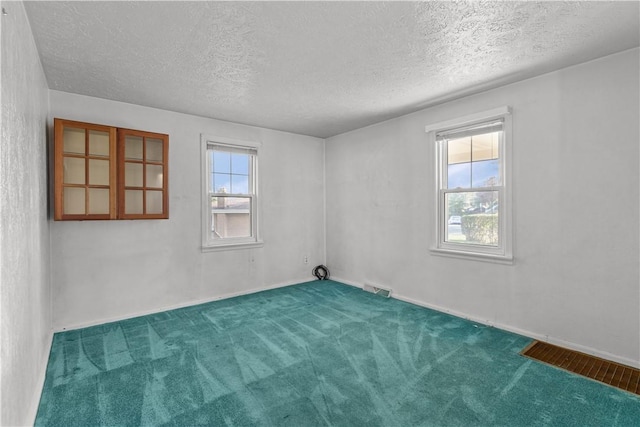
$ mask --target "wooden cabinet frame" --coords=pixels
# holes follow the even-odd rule
[[[118,129],[118,148],[117,152],[118,162],[118,217],[121,219],[164,219],[168,218],[168,199],[167,195],[168,183],[168,161],[168,136],[163,134],[153,133],[127,129]],[[126,168],[126,164],[134,164],[142,166],[142,186],[127,185],[125,176]],[[141,192],[142,198],[142,213],[131,213],[127,212],[126,199],[125,195],[127,191],[137,191]],[[127,158],[125,153],[126,149],[127,137],[134,137],[141,138],[142,144],[142,159],[131,159]],[[148,206],[147,193],[162,191],[162,213],[152,213],[148,212]],[[149,185],[147,169],[151,166],[162,167],[162,187],[153,187]],[[156,141],[162,141],[162,160],[150,159],[148,155],[148,145],[151,140]]]
[[[168,190],[168,135],[55,118],[54,123],[54,220],[102,220],[125,219],[167,219],[169,215]],[[126,158],[127,138],[131,138],[140,143],[140,153],[134,158]],[[140,172],[135,178],[136,185],[127,185],[127,179],[132,175],[126,175],[126,166]],[[65,148],[65,130],[69,131],[67,142],[70,148]],[[138,197],[127,201],[127,192]],[[101,145],[101,151],[97,151],[98,141]],[[104,167],[107,159],[109,163],[108,168]],[[108,150],[104,147],[108,139]],[[137,202],[134,210],[132,201]],[[81,132],[85,132],[83,141]],[[154,178],[148,181],[148,175]],[[103,192],[108,189],[108,196]]]

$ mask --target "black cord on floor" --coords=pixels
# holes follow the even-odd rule
[[[319,265],[314,268],[312,272],[315,277],[319,280],[328,280],[330,275],[329,271],[327,267],[323,265]]]

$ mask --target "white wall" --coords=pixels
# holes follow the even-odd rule
[[[312,280],[311,270],[313,266],[324,262],[324,227],[322,198],[323,188],[324,140],[292,134],[56,91],[50,91],[51,116],[62,118],[169,134],[169,172],[170,220],[55,222],[51,224],[54,328],[59,329],[98,323],[106,320],[117,319],[280,285]],[[201,133],[262,142],[259,161],[259,188],[262,205],[261,215],[263,248],[201,253]],[[303,264],[304,255],[309,256],[309,264]]]
[[[2,112],[0,155],[0,307],[1,425],[27,425],[33,422],[43,383],[51,339],[51,301],[49,283],[49,228],[47,218],[47,137],[46,126],[48,106],[48,89],[22,2],[1,2],[8,15],[1,16],[1,80]]]
[[[326,144],[327,262],[334,276],[355,284],[370,283],[391,286],[397,296],[534,336],[640,367],[639,194],[639,49],[635,49],[462,99],[328,139]],[[503,265],[435,256],[430,253],[434,215],[434,154],[424,131],[425,126],[504,105],[513,107],[514,217],[515,265]]]

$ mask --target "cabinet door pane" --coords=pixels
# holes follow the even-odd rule
[[[101,160],[89,159],[89,185],[102,185],[109,186],[109,160]]]
[[[146,187],[158,188],[162,188],[163,184],[163,167],[159,165],[154,165],[146,164]]]
[[[143,164],[135,163],[125,162],[125,186],[134,187],[143,187]]]
[[[83,188],[63,187],[63,193],[64,197],[63,198],[64,214],[85,214],[85,189]]]
[[[162,191],[146,191],[146,214],[161,214],[163,211],[163,195]]]
[[[64,157],[63,162],[63,183],[68,184],[85,184],[85,158]]]
[[[125,190],[125,214],[143,214],[143,194],[142,190]]]
[[[143,158],[143,141],[142,137],[134,136],[125,136],[125,159],[142,160]]]
[[[63,151],[66,153],[70,153],[85,154],[85,130],[83,129],[65,127],[63,134]]]
[[[88,213],[91,214],[109,214],[109,189],[103,189],[91,188],[88,190],[89,194]]]
[[[159,139],[151,138],[146,138],[146,160],[153,162],[163,162],[163,141]]]
[[[100,131],[91,130],[89,133],[89,154],[93,156],[109,156],[109,133]]]
[[[118,189],[117,204],[116,208],[120,219],[163,218],[167,215],[166,209],[167,195],[166,182],[168,175],[167,153],[168,143],[168,135],[125,129],[118,129],[117,157],[118,179],[117,185]]]

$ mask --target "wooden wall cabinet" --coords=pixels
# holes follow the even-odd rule
[[[54,220],[157,219],[168,219],[168,135],[60,119],[55,118],[54,123]]]

